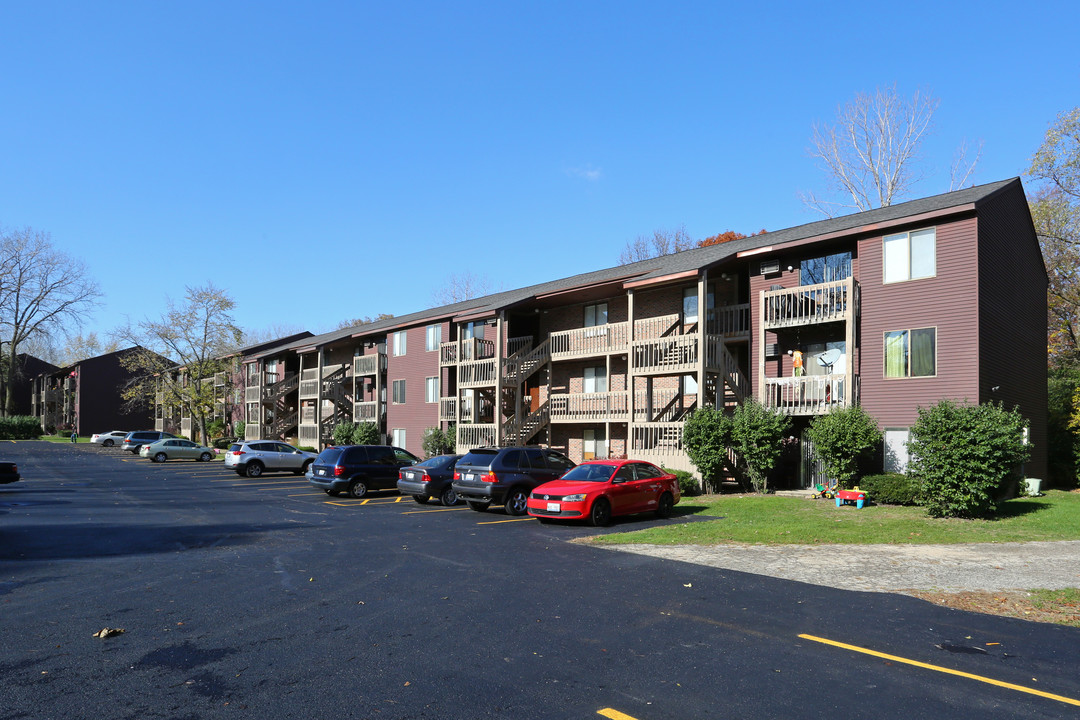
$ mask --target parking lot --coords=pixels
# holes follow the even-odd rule
[[[660,718],[812,716],[875,717],[1060,717],[1070,709],[1058,700],[902,663],[898,657],[1069,698],[1080,698],[1075,630],[949,611],[905,596],[849,592],[611,551],[572,541],[597,533],[596,528],[507,517],[502,511],[421,505],[388,492],[357,500],[329,497],[292,474],[242,478],[215,463],[154,463],[115,450],[43,443],[6,443],[0,456],[16,458],[24,481],[0,488],[0,678],[0,717],[147,718],[257,717],[262,718]],[[690,518],[620,518],[602,532],[621,532]],[[106,627],[122,631],[108,638],[93,636]],[[888,662],[850,648],[888,654]]]

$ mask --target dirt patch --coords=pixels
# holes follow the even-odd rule
[[[1049,602],[1024,591],[968,591],[953,593],[948,593],[914,590],[908,590],[903,593],[940,605],[956,609],[987,614],[1025,619],[1037,622],[1054,623],[1080,627],[1080,604],[1074,602],[1056,601]]]

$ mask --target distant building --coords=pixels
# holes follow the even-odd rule
[[[14,406],[11,414],[22,416],[34,414],[32,397],[34,380],[38,375],[58,370],[57,366],[28,354],[18,354],[16,364],[13,387],[13,394]],[[6,401],[6,394],[7,372],[0,372],[0,408]]]

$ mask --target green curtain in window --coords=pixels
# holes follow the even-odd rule
[[[934,328],[911,330],[911,376],[932,376],[936,374],[935,350],[936,340],[936,331]]]
[[[898,332],[885,332],[885,376],[889,378],[906,377],[907,331]]]

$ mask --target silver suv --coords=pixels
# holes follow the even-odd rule
[[[315,453],[304,451],[282,442],[271,440],[256,440],[231,444],[225,454],[224,463],[225,467],[234,470],[237,474],[249,477],[258,477],[266,471],[290,471],[297,475],[303,475],[317,456]]]

